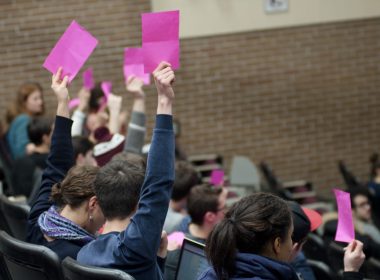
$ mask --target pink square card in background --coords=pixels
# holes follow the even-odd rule
[[[62,66],[63,70],[61,78],[68,75],[70,83],[75,77],[80,69],[92,53],[99,41],[89,33],[74,20],[73,20],[69,26],[53,48],[44,62],[43,67],[50,71],[53,75],[57,72],[58,68]]]
[[[345,192],[338,189],[333,189],[336,198],[338,209],[338,222],[336,234],[335,239],[336,241],[345,242],[349,243],[355,239],[355,235],[352,214],[350,197],[350,193]]]
[[[127,80],[129,76],[133,75],[143,80],[144,84],[148,85],[149,83],[150,85],[150,77],[149,73],[145,73],[144,70],[144,61],[143,52],[142,48],[126,48],[124,54],[124,66],[123,68],[125,80]]]
[[[91,68],[87,68],[83,73],[83,87],[87,89],[88,90],[92,90],[95,86],[95,82],[93,76],[93,69]]]

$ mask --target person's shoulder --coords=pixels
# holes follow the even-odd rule
[[[206,270],[199,276],[197,280],[212,280],[217,279],[216,275],[212,267],[208,267],[210,268],[206,268],[208,269]]]
[[[119,233],[114,232],[100,235],[94,240],[88,243],[82,247],[79,254],[78,255],[78,259],[80,255],[90,255],[99,254],[103,252],[109,251],[112,246],[117,246],[119,238],[118,237]]]

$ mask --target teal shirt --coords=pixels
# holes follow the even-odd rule
[[[6,137],[7,143],[10,150],[10,153],[13,159],[15,159],[24,156],[26,153],[26,146],[30,141],[27,130],[27,127],[30,121],[30,117],[26,114],[21,114],[13,120],[8,130]]]

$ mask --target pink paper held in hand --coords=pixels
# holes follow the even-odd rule
[[[87,89],[88,90],[92,90],[95,86],[95,82],[93,76],[93,69],[91,68],[87,68],[83,73],[83,87]]]
[[[73,80],[78,73],[80,69],[96,47],[98,40],[89,33],[74,20],[73,20],[69,26],[49,54],[42,66],[54,74],[57,72],[58,68],[62,66],[63,70],[61,79],[65,76],[69,76],[69,83]]]
[[[150,83],[150,77],[149,73],[144,73],[144,59],[143,52],[142,48],[126,48],[124,54],[124,66],[123,68],[125,80],[128,80],[128,76],[129,77],[133,75],[142,80],[145,85],[151,84]]]
[[[179,10],[175,11],[171,11],[152,13],[146,13],[142,14],[142,45],[144,57],[144,69],[145,73],[152,73],[161,61],[166,61],[170,63],[173,69],[179,69]]]
[[[215,186],[222,186],[224,182],[224,171],[222,170],[217,169],[212,171],[211,176],[210,183]]]
[[[346,192],[342,191],[338,189],[334,189],[334,193],[336,198],[338,209],[338,224],[335,239],[336,241],[349,243],[355,239],[354,227],[353,222],[351,207],[350,194]]]
[[[185,234],[182,232],[174,232],[169,235],[168,236],[168,242],[178,244],[176,245],[182,246],[183,242],[185,238]]]
[[[78,106],[79,106],[80,103],[80,99],[79,98],[75,98],[69,101],[69,105],[68,105],[70,110]]]

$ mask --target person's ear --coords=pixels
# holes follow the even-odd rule
[[[84,163],[84,161],[85,159],[83,154],[79,153],[76,158],[76,165],[83,165]]]
[[[290,257],[290,261],[294,260],[295,258],[299,253],[302,249],[303,243],[295,242],[297,243],[293,243],[292,249]]]
[[[281,252],[281,249],[282,241],[280,237],[276,237],[273,242],[273,250],[276,256],[277,255]]]
[[[90,211],[94,211],[97,206],[98,208],[98,203],[97,198],[96,196],[92,196],[89,200],[88,204],[89,208]]]
[[[213,212],[209,211],[204,215],[203,222],[206,223],[211,224],[215,222],[216,218],[216,214]]]

